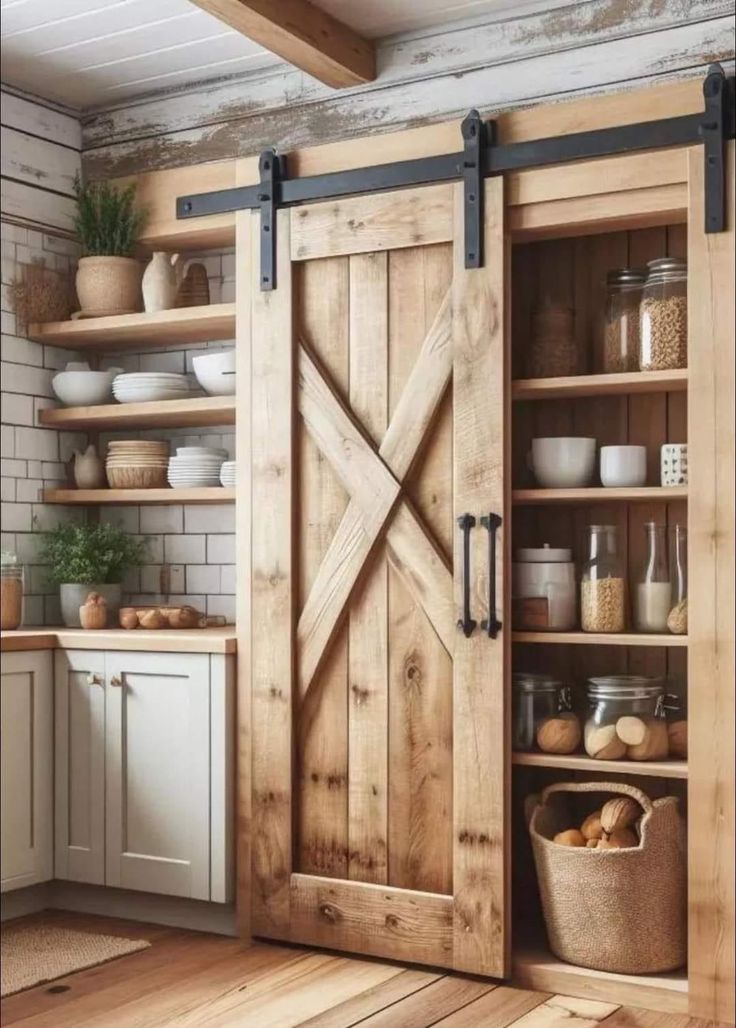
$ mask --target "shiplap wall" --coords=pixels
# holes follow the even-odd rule
[[[590,0],[523,17],[490,18],[404,35],[382,42],[378,51],[379,79],[366,86],[334,92],[296,69],[280,69],[193,86],[88,115],[83,118],[84,165],[90,176],[103,177],[251,154],[273,144],[281,151],[456,117],[474,106],[488,114],[510,108],[568,99],[583,94],[637,87],[687,75],[700,76],[712,60],[720,60],[732,71],[734,51],[734,0]]]

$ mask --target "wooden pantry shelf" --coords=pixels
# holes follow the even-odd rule
[[[132,427],[200,427],[235,424],[235,396],[206,396],[186,399],[60,408],[47,408],[40,412],[41,425],[63,429],[83,429],[103,431],[123,430]]]
[[[141,313],[29,325],[29,338],[42,343],[78,350],[85,349],[105,350],[109,349],[158,347],[171,344],[233,339],[235,332],[235,305],[231,303],[175,309],[151,313]]]
[[[85,505],[104,504],[134,504],[138,505],[165,504],[215,504],[232,503],[235,499],[235,490],[230,488],[216,487],[198,488],[100,489],[43,489],[42,498],[44,503]]]
[[[687,390],[688,374],[687,368],[663,371],[618,373],[548,378],[523,379],[512,382],[512,399],[528,401],[559,398],[643,394],[650,393],[683,391]]]
[[[686,779],[688,775],[688,762],[681,760],[647,761],[619,760],[599,760],[580,754],[562,755],[532,752],[528,753],[512,753],[512,764],[520,766],[538,767],[586,772],[600,772],[677,779]]]
[[[560,489],[517,489],[512,491],[512,501],[518,505],[571,504],[581,505],[618,502],[666,502],[686,499],[688,494],[687,486],[669,487],[608,488],[595,487]]]
[[[556,632],[516,631],[511,634],[514,643],[551,644],[596,645],[615,646],[688,647],[688,635],[659,634],[630,632],[620,633],[593,633],[578,631]]]

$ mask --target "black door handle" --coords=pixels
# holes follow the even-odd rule
[[[488,618],[481,621],[481,628],[490,638],[495,639],[503,624],[496,616],[496,548],[497,530],[502,523],[502,519],[499,515],[492,513],[482,516],[480,520],[481,525],[488,530]]]
[[[461,628],[466,638],[471,636],[478,623],[471,618],[470,579],[471,572],[470,565],[470,532],[476,523],[475,517],[469,513],[465,513],[456,519],[463,534],[463,616],[456,624]]]

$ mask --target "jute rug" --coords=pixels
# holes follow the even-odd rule
[[[1,981],[0,994],[4,997],[23,990],[149,947],[150,942],[39,925],[11,924],[3,927],[0,943]]]

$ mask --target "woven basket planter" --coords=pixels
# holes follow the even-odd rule
[[[683,965],[686,959],[686,843],[684,826],[675,796],[653,801],[640,789],[623,783],[557,783],[545,789],[530,821],[530,832],[549,947],[557,958],[579,966],[616,973],[641,974],[671,971]],[[551,841],[555,834],[572,826],[560,800],[550,802],[553,794],[588,792],[622,794],[632,797],[643,807],[638,848],[603,850],[567,847]]]

